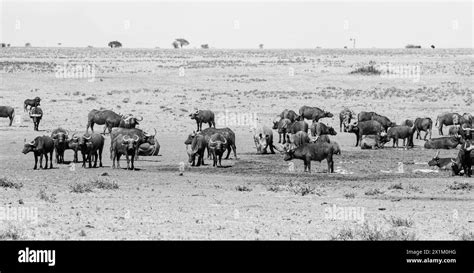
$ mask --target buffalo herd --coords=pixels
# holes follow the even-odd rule
[[[416,132],[416,139],[422,139],[420,132],[424,132],[424,149],[454,149],[461,146],[457,158],[439,158],[439,151],[427,164],[445,170],[452,170],[453,175],[462,175],[471,176],[471,170],[474,145],[472,139],[474,120],[472,114],[444,113],[437,116],[435,125],[438,129],[440,137],[432,139],[433,120],[428,117],[419,117],[414,120],[405,120],[398,125],[387,117],[374,112],[362,112],[358,114],[345,107],[339,114],[339,131],[355,134],[355,146],[364,149],[383,149],[386,143],[393,141],[392,147],[399,147],[399,140],[403,140],[403,146],[407,149],[414,146],[413,139]],[[78,163],[78,152],[82,153],[82,167],[98,167],[102,167],[102,154],[105,142],[104,136],[107,130],[110,135],[110,156],[113,168],[120,168],[120,156],[125,156],[127,163],[127,169],[135,170],[134,162],[140,156],[157,156],[159,151],[159,142],[155,139],[156,133],[150,134],[136,127],[144,118],[131,115],[122,115],[109,110],[92,109],[87,116],[86,132],[81,134],[61,128],[54,129],[50,136],[39,136],[24,145],[23,154],[33,152],[35,159],[34,169],[37,169],[38,157],[40,162],[39,168],[43,168],[42,160],[44,155],[46,162],[44,169],[52,168],[53,150],[56,154],[56,163],[60,164],[65,163],[64,154],[66,150],[72,150],[74,154],[73,162]],[[337,134],[336,130],[321,120],[335,116],[317,107],[305,106],[300,107],[298,112],[286,109],[273,119],[272,126],[261,126],[253,129],[253,138],[258,154],[275,154],[275,150],[284,155],[284,160],[303,159],[305,171],[311,172],[311,161],[327,161],[328,173],[334,172],[334,163],[333,156],[342,153],[339,144],[329,138]],[[204,165],[205,150],[208,159],[212,159],[214,167],[222,167],[222,158],[226,152],[225,159],[228,159],[232,151],[235,159],[237,158],[235,133],[229,128],[216,128],[215,115],[211,110],[199,110],[189,115],[190,119],[196,120],[197,130],[188,136],[184,143],[188,154],[188,161],[194,166]],[[42,99],[37,98],[24,100],[24,111],[28,111],[34,125],[34,130],[38,131],[40,121],[43,117],[43,111],[39,106]],[[15,114],[14,109],[9,106],[0,106],[0,116],[9,118],[11,127]],[[94,133],[94,124],[104,125],[103,134]],[[443,126],[450,126],[449,136],[443,136]],[[278,144],[273,137],[273,129],[278,133]],[[202,129],[202,123],[207,123],[210,128]]]

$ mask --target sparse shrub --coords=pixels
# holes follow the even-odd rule
[[[113,179],[106,176],[100,176],[91,181],[91,185],[96,188],[110,190],[110,189],[114,190],[119,188],[119,187],[116,181]]]
[[[298,195],[304,196],[308,194],[312,194],[315,192],[315,188],[310,185],[306,183],[303,184],[297,181],[295,182],[291,182],[288,184],[289,190]]]
[[[97,100],[97,97],[88,97],[84,100],[90,101],[94,101]]]
[[[74,96],[79,96],[81,93],[78,91],[74,92],[71,94]]]
[[[371,189],[365,192],[365,195],[370,195],[368,196],[381,194],[385,193],[381,191],[377,188],[373,188],[375,189]]]
[[[394,227],[402,227],[400,226],[411,227],[414,223],[415,222],[411,219],[398,217],[391,216],[390,218],[386,218],[387,221]]]
[[[130,98],[125,98],[121,101],[124,103],[126,103],[130,102]]]
[[[244,185],[238,185],[240,186],[236,186],[236,190],[239,191],[248,191],[248,192],[252,191],[252,189]]]
[[[79,193],[92,192],[92,186],[90,183],[86,183],[78,182],[71,185],[70,186],[71,192],[75,193]]]
[[[22,187],[23,187],[23,183],[19,182],[20,183],[12,181],[12,179],[7,177],[0,177],[0,187],[8,188],[12,188],[19,189]]]
[[[2,230],[0,230],[0,240],[19,240],[24,239],[24,237],[23,230],[22,230],[17,226],[14,225],[10,223],[7,226],[6,224]]]
[[[79,236],[84,237],[86,236],[86,232],[83,230],[81,230],[79,234]]]
[[[393,184],[388,187],[389,191],[391,189],[403,189],[402,183],[396,183],[398,184]]]
[[[350,240],[354,240],[356,236],[355,232],[354,230],[347,227],[345,227],[343,228],[337,232],[336,233],[335,235],[331,235],[331,240],[344,240],[342,241]]]
[[[351,192],[352,193],[345,193],[344,196],[346,198],[352,198],[350,199],[355,198],[355,193]]]
[[[367,66],[361,67],[355,70],[350,72],[350,74],[355,74],[372,75],[380,75],[381,73],[374,65],[371,65]]]
[[[401,228],[395,228],[385,229],[380,226],[376,224],[371,225],[367,222],[364,222],[364,224],[360,226],[360,225],[353,228],[349,228],[345,227],[334,234],[330,236],[331,240],[360,240],[371,241],[390,240],[399,241],[412,240],[416,240],[416,234],[405,229]]]
[[[449,184],[447,187],[451,190],[471,190],[474,186],[471,184],[467,182],[463,183],[460,183],[456,181],[452,184]]]
[[[40,199],[45,201],[48,202],[55,203],[56,201],[56,194],[48,194],[46,191],[46,187],[41,187],[38,195]]]

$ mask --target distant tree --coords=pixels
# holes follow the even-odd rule
[[[5,43],[4,43],[0,43],[0,45],[2,48],[7,46],[6,45]]]
[[[435,46],[433,45],[430,46],[432,47],[430,48],[435,49]]]
[[[118,41],[112,41],[108,43],[108,46],[112,48],[121,48],[122,46],[122,44]]]
[[[203,49],[209,49],[209,45],[207,44],[202,44],[201,47]]]
[[[88,45],[87,48],[93,48],[93,46],[92,45]]]
[[[259,44],[259,48],[262,49],[263,49],[264,45],[265,44]]]
[[[172,43],[174,44],[172,44],[174,48],[182,48],[184,46],[188,46],[190,44],[186,39],[182,38],[178,38]]]
[[[10,44],[7,44],[7,47],[10,47]]]
[[[406,48],[408,49],[409,48],[422,48],[420,47],[422,46],[418,45],[409,44],[404,47]]]
[[[25,47],[31,47],[31,42],[30,44],[29,42],[25,44]]]

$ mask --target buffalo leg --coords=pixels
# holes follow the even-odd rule
[[[34,157],[35,159],[35,163],[34,170],[36,170],[37,169],[38,157],[35,153]]]
[[[440,123],[438,128],[439,130],[439,135],[443,136],[441,135],[443,135],[443,130],[442,132],[443,126],[443,125],[444,124]]]
[[[53,152],[50,152],[50,169],[54,168],[53,167]]]
[[[285,144],[286,142],[286,133],[283,133],[283,143],[281,144]]]
[[[39,160],[40,164],[40,169],[43,169],[43,164],[42,166],[43,158],[43,154],[40,154],[40,162]]]
[[[126,156],[127,166],[127,170],[131,169],[130,168],[130,161],[129,154],[127,153],[124,155]]]
[[[228,159],[232,149],[230,145],[229,145],[227,149],[227,154],[225,158],[226,159]]]
[[[134,164],[134,160],[135,156],[133,153],[131,156],[131,169],[134,170],[135,170]]]
[[[223,153],[220,153],[219,156],[219,166],[222,167],[222,165],[221,160],[222,162],[222,157]]]
[[[281,133],[279,133],[279,139],[278,143],[281,143]]]
[[[46,153],[44,154],[45,158],[45,168],[43,169],[48,169],[48,154]],[[52,156],[51,158],[51,162],[53,160]]]
[[[121,168],[120,165],[120,160],[121,154],[117,154],[116,158],[117,162],[116,160],[117,164],[117,168],[120,169]]]
[[[81,152],[82,154],[83,162],[82,167],[85,168],[86,164],[86,160],[87,162],[86,157],[86,153],[85,152]]]
[[[9,126],[12,126],[13,118],[13,116],[10,117],[10,122]]]
[[[94,166],[92,167],[97,168],[98,153],[96,150],[94,153]]]
[[[99,158],[100,162],[99,166],[102,167],[103,167],[102,160],[102,154],[103,150],[101,149],[99,149]]]
[[[328,168],[328,173],[334,173],[334,163],[332,157],[332,155],[327,158]]]

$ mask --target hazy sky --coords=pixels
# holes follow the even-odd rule
[[[473,48],[473,5],[471,1],[459,2],[430,2],[426,1],[414,3],[408,1],[398,2],[360,2],[356,1],[336,2],[307,1],[303,2],[284,1],[276,2],[267,1],[258,3],[243,1],[210,2],[200,1],[185,2],[145,1],[105,1],[99,2],[83,1],[35,1],[1,0],[1,25],[0,40],[21,47],[28,41],[34,46],[57,46],[58,42],[65,46],[88,46],[105,47],[110,40],[119,40],[125,47],[170,48],[172,40],[182,37],[191,42],[190,47],[197,47],[205,43],[217,48],[257,48],[261,42],[267,48],[312,48],[319,46],[326,48],[341,48],[346,45],[352,47],[351,37],[356,37],[356,48],[399,48],[411,43],[428,47],[432,44],[443,48],[452,47]]]

